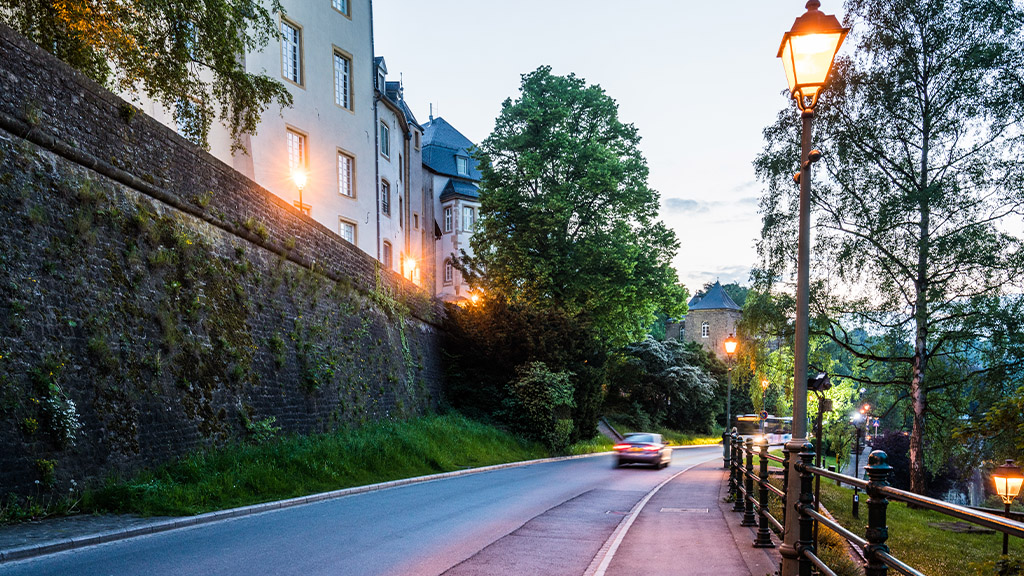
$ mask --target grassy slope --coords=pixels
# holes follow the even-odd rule
[[[152,472],[145,472],[132,479],[114,482],[84,495],[81,509],[86,512],[99,511],[132,512],[155,515],[186,515],[397,479],[480,466],[547,457],[549,453],[540,444],[532,444],[494,428],[455,414],[419,418],[405,422],[380,423],[345,433],[275,439],[258,445],[241,444],[194,454]]]
[[[993,574],[990,563],[1000,559],[1002,534],[961,534],[929,526],[929,523],[957,521],[955,519],[932,511],[912,509],[901,503],[891,502],[888,507],[889,545],[894,556],[930,576],[959,576],[977,574]],[[823,481],[821,485],[823,503],[839,523],[862,535],[867,516],[866,495],[861,494],[860,519],[854,519],[851,513],[852,490],[835,486],[834,482]],[[1010,538],[1011,559],[1024,562],[1024,544],[1018,539]]]

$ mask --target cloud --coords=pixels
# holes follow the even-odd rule
[[[669,212],[690,213],[702,213],[709,211],[709,204],[703,203],[691,199],[677,198],[665,198],[664,205],[665,210]]]
[[[737,204],[743,205],[747,205],[758,206],[760,202],[760,198],[755,196],[751,196],[747,197],[744,197],[737,200]]]

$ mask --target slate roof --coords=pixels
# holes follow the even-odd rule
[[[452,177],[475,181],[479,181],[482,175],[476,166],[476,162],[472,157],[470,152],[474,144],[442,118],[438,117],[432,119],[423,126],[424,131],[422,151],[423,163],[427,168],[436,173]],[[456,155],[468,157],[470,162],[469,175],[459,175],[455,159]]]
[[[741,309],[724,290],[717,280],[715,283],[703,297],[698,300],[694,297],[689,306],[689,310],[716,309],[727,309],[740,311]]]
[[[472,183],[450,179],[440,194],[439,201],[444,202],[451,198],[458,197],[464,198],[475,201],[479,201],[479,190],[477,186]]]

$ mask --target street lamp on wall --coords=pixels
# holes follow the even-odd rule
[[[299,195],[299,199],[294,203],[295,207],[308,216],[310,213],[311,206],[303,203],[302,194],[307,182],[307,174],[304,169],[298,168],[293,171],[292,178],[298,190]]]
[[[796,178],[800,186],[796,308],[794,348],[793,437],[786,449],[791,452],[800,452],[807,439],[807,374],[809,287],[810,206],[811,165],[821,157],[820,152],[811,150],[812,121],[818,98],[827,81],[837,52],[849,30],[842,27],[835,16],[821,13],[819,0],[811,0],[806,3],[807,12],[795,20],[793,27],[784,34],[777,56],[782,60],[790,92],[802,114],[802,126],[800,172]],[[795,576],[798,572],[798,514],[788,514],[786,518],[785,537],[781,550],[783,558],[781,576]],[[786,493],[799,494],[800,475],[791,468]],[[793,456],[791,466],[799,460]]]

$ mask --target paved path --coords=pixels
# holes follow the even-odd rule
[[[725,502],[725,471],[720,468],[719,447],[677,450],[672,467],[661,471],[636,468],[613,469],[610,455],[480,473],[377,491],[35,558],[0,564],[2,574],[135,574],[154,576],[161,574],[341,574],[357,576],[376,574],[471,576],[475,575],[620,576],[635,574],[662,574],[764,576],[778,567],[777,555],[752,548],[753,531],[739,526],[739,518]],[[98,527],[108,531],[120,522],[138,523],[150,520],[81,517],[0,529],[0,550],[19,540],[85,536]]]

